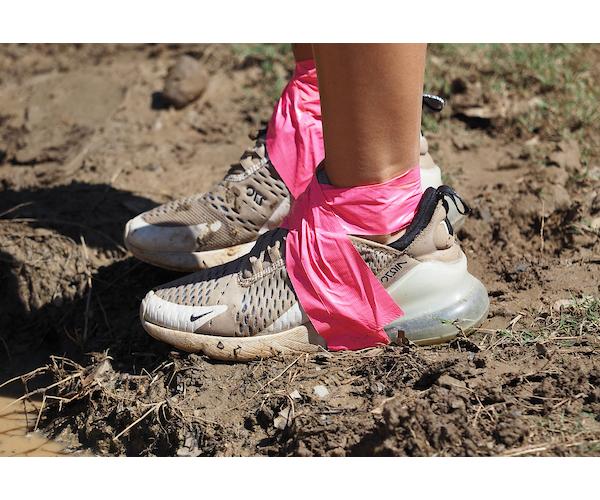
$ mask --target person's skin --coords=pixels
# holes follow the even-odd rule
[[[339,187],[347,187],[385,182],[419,165],[419,143],[421,119],[421,103],[424,77],[426,44],[315,44],[311,47],[315,57],[319,82],[325,149],[325,170],[332,184]],[[294,53],[304,57],[307,53],[306,48],[295,46]]]
[[[292,43],[292,49],[295,61],[295,62],[299,62],[310,59],[314,59],[312,44],[300,44]]]

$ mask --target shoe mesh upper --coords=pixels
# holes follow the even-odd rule
[[[239,180],[223,180],[206,193],[173,201],[155,208],[143,214],[144,221],[150,224],[160,226],[190,226],[204,224],[214,227],[214,222],[219,222],[218,229],[207,232],[205,240],[198,242],[198,250],[210,250],[230,247],[254,240],[263,226],[269,219],[278,206],[289,196],[284,183],[276,177],[275,169],[267,163],[252,172],[236,176]]]
[[[296,303],[297,299],[283,262],[283,257],[275,262],[265,262],[262,271],[246,276],[251,265],[243,258],[226,265],[209,269],[195,273],[155,289],[156,295],[162,299],[172,303],[189,306],[212,306],[230,302],[237,306],[237,311],[231,319],[230,330],[237,336],[249,336],[254,335],[266,329]],[[377,275],[388,268],[399,256],[399,252],[388,247],[376,245],[353,239],[355,247],[373,272]],[[259,258],[265,259],[263,250]]]
[[[263,227],[268,222],[274,228],[281,220],[271,221],[270,219],[275,211],[290,196],[287,188],[268,159],[265,146],[265,131],[260,131],[253,147],[245,151],[238,163],[232,166],[223,180],[213,186],[208,192],[169,202],[142,214],[143,221],[154,226],[182,227],[206,224],[210,230],[202,232],[203,236],[196,242],[198,251],[212,250],[231,247],[255,240]],[[280,214],[281,218],[286,214]]]

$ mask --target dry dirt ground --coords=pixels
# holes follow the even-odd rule
[[[39,428],[73,447],[109,455],[600,455],[600,203],[599,94],[600,49],[596,46],[431,46],[425,88],[449,99],[442,114],[424,116],[424,130],[447,181],[469,201],[475,211],[460,234],[473,273],[484,281],[492,298],[489,317],[478,332],[445,346],[380,348],[361,352],[292,357],[238,365],[211,362],[201,356],[172,351],[144,334],[137,317],[139,302],[149,288],[177,276],[136,261],[122,246],[122,230],[127,219],[157,204],[209,188],[239,156],[253,130],[269,116],[275,97],[290,73],[291,59],[286,46],[105,46],[2,46],[0,53],[0,381],[35,369],[34,374],[0,389],[6,393],[49,387],[38,392]],[[169,108],[159,94],[168,69],[182,53],[198,59],[208,72],[208,85],[201,98],[183,109]]]

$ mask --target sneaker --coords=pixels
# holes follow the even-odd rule
[[[243,154],[238,164],[232,166],[222,181],[216,184],[210,191],[167,203],[137,216],[127,223],[124,236],[125,245],[134,256],[143,261],[167,269],[185,272],[191,272],[229,262],[249,252],[260,235],[279,226],[290,209],[290,198],[288,190],[268,158],[265,147],[266,131],[262,130],[259,134],[254,145]],[[427,140],[422,135],[420,161],[423,187],[438,187],[441,183],[441,171],[429,154]]]
[[[268,357],[275,354],[310,352],[327,348],[325,341],[313,328],[298,301],[287,273],[284,253],[287,230],[277,229],[262,235],[249,253],[230,263],[195,273],[152,290],[143,299],[140,310],[141,321],[146,331],[155,338],[188,352],[201,352],[214,359],[244,361]],[[489,303],[485,286],[468,272],[466,258],[455,238],[447,218],[448,200],[459,198],[449,187],[426,189],[413,221],[400,238],[388,244],[382,244],[359,237],[349,236],[361,256],[404,312],[404,316],[384,327],[391,341],[396,342],[406,339],[420,345],[445,342],[455,338],[460,331],[466,332],[480,324],[486,318]]]

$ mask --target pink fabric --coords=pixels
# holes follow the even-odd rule
[[[372,235],[393,233],[406,227],[412,220],[422,194],[419,166],[386,183],[348,188],[340,188],[320,184],[314,174],[308,187],[293,204],[292,210],[282,225],[289,230],[286,243],[286,266],[295,291],[301,304],[313,325],[332,350],[360,349],[390,342],[382,327],[404,314],[389,295],[354,248],[347,235]]]
[[[297,62],[293,77],[285,88],[275,107],[267,129],[267,149],[270,160],[290,191],[291,195],[296,199],[305,190],[312,178],[316,167],[324,158],[324,149],[321,117],[320,98],[315,64],[313,59]]]

